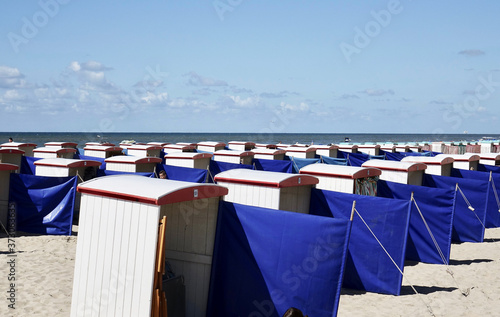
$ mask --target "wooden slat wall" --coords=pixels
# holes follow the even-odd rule
[[[136,168],[137,168],[136,164],[129,164],[121,163],[109,162],[107,163],[106,164],[106,170],[114,171],[131,172],[136,172]]]
[[[48,176],[61,177],[65,177],[69,176],[69,169],[65,167],[47,166],[46,166],[39,165],[35,167],[35,174],[38,176]]]
[[[316,186],[317,189],[336,191],[340,192],[354,194],[354,180],[352,179],[339,178],[323,176],[316,176],[319,180],[319,182]]]
[[[298,186],[292,187],[281,188],[280,201],[279,208],[276,209],[291,211],[294,212],[305,213],[309,213],[310,198],[311,186]]]
[[[76,255],[71,316],[149,316],[151,307],[154,267],[156,253],[157,227],[159,212],[159,206],[130,202],[90,195],[82,195],[79,232]]]

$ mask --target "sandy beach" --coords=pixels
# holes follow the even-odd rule
[[[406,262],[404,271],[405,275],[401,296],[384,295],[343,289],[340,301],[338,316],[434,316],[496,316],[500,316],[500,228],[486,230],[484,243],[472,243],[452,244],[450,266]],[[77,236],[43,236],[18,233],[18,236],[9,241],[4,232],[0,237],[0,259],[1,267],[0,287],[3,295],[0,304],[0,316],[69,316],[70,312],[74,263]],[[11,301],[10,283],[15,283],[15,309],[9,308]],[[9,262],[14,258],[14,280],[9,281],[9,275],[12,271]],[[15,253],[8,253],[9,245],[13,241]],[[409,283],[420,293],[416,295]],[[74,226],[75,233],[79,227]],[[453,276],[448,273],[447,269],[452,272]]]

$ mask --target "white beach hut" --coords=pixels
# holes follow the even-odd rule
[[[16,149],[14,149],[0,148],[0,163],[8,163],[13,164],[18,166],[18,171],[21,164],[21,160],[23,155],[24,155],[24,151]]]
[[[72,148],[77,149],[77,146],[78,144],[74,142],[48,142],[44,144],[46,148],[47,147],[64,148]]]
[[[285,149],[287,157],[288,156],[300,158],[315,158],[316,153],[316,149],[314,146],[308,147],[304,147],[292,146]]]
[[[203,141],[205,142],[199,142],[197,145],[197,149],[201,151],[210,152],[215,152],[220,150],[224,150],[226,145],[225,143],[219,142],[207,141]]]
[[[132,175],[117,175],[97,178],[79,185],[77,191],[82,193],[77,247],[76,252],[71,311],[71,316],[151,316],[155,267],[158,240],[159,220],[166,215],[165,260],[169,263],[172,270],[177,276],[183,276],[185,288],[185,316],[191,317],[205,316],[218,211],[220,197],[227,194],[227,188],[213,184],[202,184],[150,178]]]
[[[128,147],[127,152],[128,156],[150,157],[160,157],[160,155],[162,148],[162,146],[141,144],[142,145],[135,145]]]
[[[97,157],[102,158],[106,158],[123,154],[123,148],[119,147],[98,145],[99,146],[86,146],[84,149],[84,155],[87,156]]]
[[[431,148],[431,151],[436,152],[443,153],[445,146],[444,142],[438,141],[440,142],[433,142],[430,144]]]
[[[232,163],[237,164],[241,164],[252,165],[252,161],[254,157],[254,152],[250,151],[242,151],[224,150],[220,150],[213,153],[213,160],[216,161]]]
[[[476,170],[478,169],[478,165],[480,158],[481,157],[477,154],[470,153],[467,153],[463,154],[439,154],[434,157],[439,158],[443,158],[450,157],[454,160],[452,166],[457,169]]]
[[[256,148],[251,151],[255,154],[254,157],[256,159],[260,159],[279,160],[283,160],[285,155],[285,150],[276,149],[260,148]]]
[[[360,144],[362,145],[358,145],[358,151],[370,155],[379,155],[380,153],[381,146],[377,144]]]
[[[141,142],[137,142],[133,140],[124,140],[119,143],[119,146],[124,149],[129,149],[130,147],[142,145],[146,145],[146,143]]]
[[[163,147],[163,151],[166,153],[185,152],[195,152],[196,150],[196,146],[190,145],[172,144],[168,144]]]
[[[386,152],[395,153],[396,151],[396,145],[392,143],[383,143],[385,144],[380,144],[380,149]]]
[[[336,145],[314,145],[314,146],[316,149],[316,154],[322,156],[331,157],[336,158],[338,153],[338,146]]]
[[[341,143],[338,146],[338,150],[345,152],[352,153],[358,153],[358,145],[355,144]]]
[[[480,158],[480,164],[498,166],[496,165],[500,165],[500,153],[481,153],[479,154]]]
[[[75,148],[71,148],[51,147],[41,147],[33,149],[33,156],[36,158],[66,158],[70,159],[74,157],[74,156],[77,151]]]
[[[224,186],[228,188],[228,193],[224,198],[225,201],[266,208],[284,210],[302,213],[309,213],[309,208],[311,188],[319,182],[315,176],[274,172],[244,169],[232,169],[217,174],[214,179],[217,184]]]
[[[483,140],[479,142],[481,151],[481,153],[494,153],[494,142],[491,140]]]
[[[451,170],[453,166],[454,159],[447,155],[443,155],[439,157],[415,156],[408,156],[402,159],[401,162],[406,162],[423,163],[427,165],[426,173],[434,175],[447,176],[451,176]]]
[[[165,165],[202,169],[207,169],[214,154],[208,153],[184,152],[175,152],[173,153],[169,153],[164,156],[165,161]]]
[[[423,179],[423,175],[428,166],[422,163],[406,162],[395,161],[385,160],[368,160],[362,164],[362,167],[370,167],[380,169],[382,172],[379,178],[383,180],[405,184],[412,185],[416,185],[421,186]]]
[[[410,150],[410,146],[406,144],[396,144],[395,147],[395,151],[398,152],[409,152]]]
[[[169,142],[148,142],[147,145],[154,145],[164,147],[166,145],[172,144]]]
[[[78,181],[85,181],[91,179],[97,175],[97,169],[101,166],[101,162],[92,160],[73,159],[61,158],[48,158],[44,159],[41,159],[34,162],[35,168],[35,176],[62,177],[67,177],[79,175]]]
[[[0,148],[7,149],[16,149],[24,151],[24,155],[29,157],[33,157],[33,149],[36,148],[36,144],[30,143],[11,142],[7,142],[0,145]]]
[[[236,141],[231,141],[229,142],[228,143],[228,147],[230,150],[245,151],[249,151],[253,149],[254,149],[256,144],[254,142]]]
[[[276,149],[278,146],[275,144],[260,143],[256,143],[255,146],[255,148],[273,149]]]
[[[382,172],[380,169],[368,167],[360,167],[336,165],[318,163],[308,165],[300,169],[300,174],[305,174],[314,176],[318,178],[319,182],[316,186],[317,189],[328,190],[354,194],[370,195],[374,196],[376,193],[378,176],[380,176]]]
[[[10,174],[15,172],[18,170],[18,166],[13,164],[5,163],[0,163],[0,221],[5,228],[9,231],[8,220],[8,203],[9,199],[10,179]]]
[[[197,147],[197,143],[187,142],[178,142],[175,144],[182,145],[189,145]]]
[[[162,162],[162,159],[157,157],[150,157],[128,156],[121,155],[119,156],[110,157],[105,159],[106,165],[106,170],[113,171],[129,172],[136,173],[134,172],[145,173],[152,173],[155,171],[156,165]]]
[[[109,142],[103,141],[105,142],[94,142],[93,141],[85,143],[85,146],[115,146],[115,144]]]

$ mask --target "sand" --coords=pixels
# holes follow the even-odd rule
[[[472,243],[452,244],[451,262],[448,268],[453,273],[453,277],[447,272],[447,266],[408,262],[404,265],[405,278],[401,296],[384,295],[343,289],[341,297],[338,316],[433,316],[429,310],[436,316],[500,316],[500,228],[486,230],[484,243]],[[0,290],[3,295],[0,301],[0,316],[69,316],[71,307],[71,299],[74,263],[77,237],[24,235],[18,233],[19,237],[14,237],[16,257],[9,257],[8,247],[9,241],[5,234],[0,235]],[[8,307],[10,303],[7,299],[10,295],[9,291],[11,282],[15,283],[15,310]],[[8,281],[10,268],[8,261],[15,258],[15,281]],[[408,281],[412,283],[419,293],[415,294]],[[463,292],[469,294],[464,297]]]

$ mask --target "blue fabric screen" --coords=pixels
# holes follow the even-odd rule
[[[420,186],[403,184],[379,180],[377,184],[377,196],[382,197],[406,200],[410,200],[412,192],[425,221],[425,223],[413,202],[411,211],[408,242],[407,241],[406,259],[416,261],[434,264],[448,264],[450,257],[455,197],[455,191],[448,189],[431,188]],[[434,244],[433,236],[438,246]],[[425,224],[429,225],[429,231]],[[444,259],[440,256],[443,255]]]
[[[350,218],[353,201],[356,201],[356,208],[360,214],[388,252],[397,265],[396,267],[362,221],[359,216],[355,215],[353,221],[343,286],[349,288],[387,294],[400,295],[402,276],[399,270],[403,271],[411,206],[409,201],[376,197],[356,195],[323,190],[312,189],[311,194],[310,214],[345,219]]]
[[[321,156],[321,161],[324,163],[334,165],[348,165],[348,163],[346,159],[329,157],[325,156]]]
[[[281,317],[289,307],[297,307],[310,316],[321,317],[335,316],[337,312],[349,237],[351,222],[346,220],[312,216],[307,214],[303,214],[236,204],[222,201],[219,210],[212,266],[207,316],[211,317],[228,316],[258,316]]]
[[[253,165],[241,164],[230,163],[211,160],[210,163],[209,167],[209,171],[211,175],[209,182],[213,182],[213,177],[219,173],[224,171],[233,169],[242,168],[253,169]]]
[[[20,171],[21,174],[35,175],[35,167],[34,162],[41,159],[41,158],[28,157],[23,155],[21,158],[21,162]]]
[[[13,173],[10,176],[10,183],[9,202],[14,204],[16,211],[16,216],[17,230],[32,233],[56,235],[71,235],[75,197],[77,182],[77,177],[46,177]]]
[[[487,165],[483,164],[478,164],[478,171],[490,172],[490,171],[494,173],[500,173],[500,166]]]
[[[293,169],[293,173],[299,173],[300,169],[305,166],[312,164],[318,163],[321,160],[318,158],[313,158],[309,159],[305,158],[300,158],[289,156],[285,156],[285,160],[290,160],[292,163]]]
[[[352,166],[361,167],[362,164],[367,161],[370,160],[370,155],[361,153],[352,153],[340,151],[338,151],[338,156],[340,156],[348,160],[348,165]]]
[[[456,193],[452,240],[458,242],[482,242],[484,238],[484,225],[486,217],[486,204],[489,186],[487,181],[443,176],[424,174],[423,181],[423,186],[446,189],[455,191],[457,183],[464,195],[464,196],[457,189]],[[472,205],[474,211],[470,210],[467,201]]]
[[[157,164],[156,171],[158,173],[162,170],[166,171],[167,179],[183,181],[198,183],[206,183],[208,171],[204,169],[191,168],[174,166],[161,164]]]
[[[253,162],[256,170],[270,171],[287,173],[291,173],[293,172],[292,163],[291,161],[280,160],[258,159],[254,159]]]

